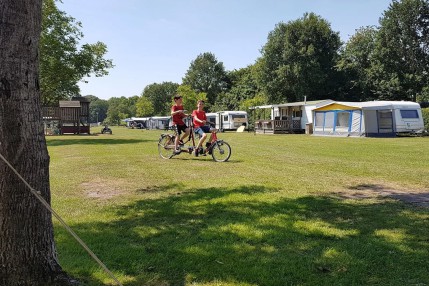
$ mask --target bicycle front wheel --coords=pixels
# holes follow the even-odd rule
[[[174,141],[171,135],[161,135],[161,138],[159,139],[158,146],[159,156],[165,159],[169,159],[173,157],[174,155]]]
[[[229,144],[223,141],[218,141],[213,145],[211,153],[213,160],[215,160],[217,162],[224,162],[228,160],[230,158],[231,154],[231,148]]]

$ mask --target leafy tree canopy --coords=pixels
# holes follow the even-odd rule
[[[126,118],[133,117],[136,115],[136,103],[138,99],[138,96],[134,96],[129,98],[123,97],[117,98],[119,97],[113,97],[108,100],[108,108],[106,122],[110,124],[115,124],[120,125],[122,120]]]
[[[190,87],[192,86],[186,85],[180,85],[177,90],[177,94],[182,96],[183,98],[183,104],[185,111],[186,109],[188,113],[190,113],[197,108],[197,104],[198,100],[202,100],[206,101],[207,97],[206,93],[201,93],[197,92]],[[207,112],[208,111],[209,111],[210,106],[205,106]],[[172,100],[171,105],[175,104]]]
[[[259,77],[261,86],[269,97],[269,101],[274,103],[283,102],[290,102],[302,100],[305,95],[308,99],[331,98],[335,92],[336,78],[334,67],[337,59],[338,53],[341,43],[338,32],[333,32],[328,22],[313,13],[304,14],[303,18],[285,23],[278,23],[273,31],[269,33],[267,42],[262,50],[262,57],[260,61],[261,66],[260,71],[261,73]]]
[[[153,109],[153,115],[165,116],[166,114],[170,114],[171,103],[174,95],[177,91],[179,84],[171,82],[164,82],[160,84],[156,83],[146,86],[143,91],[141,96],[146,98],[152,103]]]
[[[232,110],[240,110],[240,104],[245,100],[255,97],[260,90],[257,81],[256,76],[255,67],[256,66],[252,65],[247,67],[229,72],[227,77],[230,79],[231,87],[227,92],[223,92],[218,95],[216,103],[213,107],[213,111]]]
[[[218,62],[218,61],[213,53],[206,52],[197,56],[197,58],[193,61],[192,61],[188,70],[183,79],[182,84],[191,86],[195,91],[200,93],[203,92],[207,94],[207,99],[209,104],[212,105],[216,102],[217,97],[220,93],[228,88],[228,82],[227,74],[224,67],[222,62]]]
[[[84,37],[80,29],[82,24],[58,9],[54,0],[43,0],[42,31],[40,41],[40,85],[43,103],[45,105],[56,105],[58,100],[67,99],[80,93],[78,82],[84,78],[93,75],[97,77],[107,75],[109,69],[113,67],[112,60],[107,60],[103,58],[107,52],[107,48],[105,44],[101,42],[93,44],[84,44],[79,47],[79,41]]]
[[[89,109],[90,117],[90,122],[103,122],[104,120],[107,116],[107,111],[109,106],[107,101],[99,98],[93,95],[85,95],[87,96],[83,96],[90,101]]]
[[[142,96],[137,100],[136,107],[136,116],[139,117],[143,117],[152,116],[154,112],[153,104],[152,103],[147,97],[143,96]]]
[[[343,89],[343,98],[349,101],[358,101],[375,100],[376,96],[374,92],[374,87],[371,74],[377,36],[378,30],[376,27],[370,26],[368,27],[361,27],[349,40],[342,51],[340,59],[337,66],[340,71],[342,71],[345,78]]]
[[[393,0],[388,9],[384,14],[380,21],[380,28],[377,39],[377,45],[375,51],[375,60],[373,64],[373,80],[377,89],[376,91],[379,99],[399,100],[409,100],[416,101],[417,97],[426,95],[429,79],[429,1],[425,0],[403,0],[401,1]]]

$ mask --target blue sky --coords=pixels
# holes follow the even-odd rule
[[[379,19],[388,8],[392,0],[150,0],[65,0],[58,4],[58,8],[82,23],[84,36],[81,43],[94,43],[98,41],[104,42],[108,48],[107,58],[112,59],[115,66],[108,75],[100,78],[91,77],[87,79],[88,83],[80,83],[81,95],[91,94],[103,99],[114,97],[140,95],[147,85],[171,81],[180,84],[191,63],[200,54],[207,52],[213,53],[219,62],[223,62],[226,70],[240,69],[252,64],[261,55],[260,50],[266,42],[269,32],[274,30],[276,24],[282,22],[286,23],[300,18],[307,12],[313,12],[329,22],[333,31],[340,33],[341,38],[345,43],[357,28],[372,25],[379,26]]]

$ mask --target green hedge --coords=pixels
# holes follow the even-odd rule
[[[423,115],[424,124],[426,132],[429,132],[429,108],[422,108],[422,117]]]

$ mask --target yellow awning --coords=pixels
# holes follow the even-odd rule
[[[335,103],[333,103],[314,109],[314,111],[322,111],[339,110],[358,110],[362,108],[360,108],[355,106],[351,106]]]

